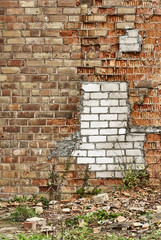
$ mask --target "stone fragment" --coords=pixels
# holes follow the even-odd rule
[[[133,225],[135,227],[142,227],[142,224],[139,222],[134,222]]]
[[[40,227],[42,228],[46,226],[46,219],[42,218],[34,217],[33,218],[29,218],[25,220],[27,221],[24,223],[24,227],[27,231],[27,229],[35,230]]]
[[[119,223],[127,221],[126,220],[126,218],[122,216],[117,217],[116,219]]]
[[[109,200],[108,194],[106,193],[102,193],[104,194],[98,194],[98,195],[93,197],[93,201],[94,200],[96,204],[101,204]]]
[[[62,212],[65,213],[70,213],[71,211],[71,209],[67,208],[62,209]]]
[[[39,206],[35,206],[34,208],[37,215],[38,214],[39,215],[43,213],[43,207]]]

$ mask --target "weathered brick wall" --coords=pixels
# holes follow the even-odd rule
[[[82,105],[81,87],[83,82],[105,82],[112,81],[128,83],[128,100],[130,108],[127,125],[127,132],[130,128],[136,134],[147,134],[144,146],[145,161],[150,165],[150,172],[152,177],[160,180],[158,170],[160,166],[160,128],[161,124],[160,115],[160,93],[161,81],[160,77],[161,29],[161,4],[160,0],[77,0],[0,0],[0,112],[0,136],[1,140],[0,145],[1,162],[0,167],[0,177],[1,195],[6,196],[17,193],[24,194],[36,193],[46,190],[51,162],[56,162],[56,169],[61,175],[64,170],[64,163],[70,155],[72,151],[78,147],[80,140],[78,135],[80,127],[79,111]],[[87,166],[83,164],[78,164],[77,157],[71,157],[72,165],[62,188],[63,193],[75,192],[77,186],[82,184],[82,174]],[[112,179],[96,179],[96,171],[91,171],[89,182],[93,185],[101,185],[105,189],[114,183]],[[115,182],[120,182],[119,178]]]

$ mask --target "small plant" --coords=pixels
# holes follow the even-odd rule
[[[42,195],[41,195],[39,200],[43,205],[44,207],[48,208],[49,206],[49,204],[50,200]]]
[[[125,172],[125,175],[123,179],[123,187],[124,189],[128,188],[132,188],[137,186],[141,186],[145,185],[148,181],[149,176],[146,168],[145,168],[141,170],[136,168],[134,169],[130,169]]]
[[[18,205],[20,206],[17,206],[11,214],[10,217],[11,221],[20,222],[24,221],[28,218],[30,218],[36,216],[36,214],[34,210],[33,209],[23,205]]]
[[[63,184],[63,182],[67,173],[68,173],[71,165],[70,160],[70,156],[67,160],[67,162],[65,164],[65,170],[61,177],[60,175],[59,177],[59,175],[55,169],[55,164],[56,163],[52,164],[52,168],[49,172],[49,176],[48,181],[49,190],[48,190],[50,194],[50,200],[53,199],[57,200],[61,200],[61,188]]]
[[[81,197],[91,196],[99,194],[102,191],[99,187],[99,190],[96,186],[91,190],[89,190],[89,186],[90,186],[88,181],[89,179],[89,167],[87,164],[86,168],[85,173],[83,180],[84,181],[82,187],[81,187],[78,189],[77,189],[76,193],[77,191],[78,197],[82,198]]]

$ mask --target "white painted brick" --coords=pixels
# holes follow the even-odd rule
[[[91,107],[91,112],[94,113],[107,113],[108,111],[108,107]]]
[[[98,164],[90,164],[89,167],[91,171],[102,171],[106,170],[106,165],[104,164],[96,165]]]
[[[117,170],[117,166],[113,164],[112,166],[111,164],[107,166],[107,169],[111,171]]]
[[[115,178],[123,178],[122,172],[120,171],[115,171]]]
[[[112,98],[121,99],[127,99],[128,97],[128,96],[127,92],[118,92],[114,93],[110,93],[109,96],[112,100]]]
[[[91,99],[107,99],[108,97],[108,93],[91,93],[90,95]]]
[[[126,106],[127,104],[126,100],[120,100],[119,103],[120,106]]]
[[[89,150],[88,152],[88,156],[90,157],[94,157],[97,156],[95,157],[99,156],[97,157],[101,156],[105,156],[105,150]]]
[[[112,178],[113,176],[113,172],[109,172],[108,170],[108,172],[106,171],[104,172],[96,172],[96,178]]]
[[[101,157],[97,158],[96,159],[96,163],[106,163],[104,164],[108,163],[106,164],[110,163],[113,163],[114,161],[114,159],[112,158],[106,157],[102,158],[104,157],[100,158]]]
[[[81,129],[81,135],[98,135],[98,129]]]
[[[119,90],[119,84],[117,83],[102,83],[101,86],[101,91],[105,92],[103,91],[108,92],[115,91],[115,92]]]
[[[121,36],[119,39],[121,45],[122,44],[137,44],[138,42],[138,41],[137,37],[122,36]]]
[[[141,156],[142,154],[141,150],[139,149],[133,149],[129,150],[126,150],[126,155],[129,156]]]
[[[106,142],[104,143],[96,143],[96,149],[109,149],[113,148],[113,143],[110,143]]]
[[[100,84],[93,83],[90,83],[86,84],[82,84],[82,89],[86,92],[99,92],[100,90]]]
[[[137,44],[120,44],[120,49],[119,47],[120,52],[140,52],[140,44],[139,43]]]
[[[127,83],[122,82],[121,84],[120,82],[120,91],[125,91],[126,93],[127,89]]]
[[[128,107],[110,107],[110,113],[128,113]]]
[[[119,130],[119,134],[126,134],[126,128],[120,128]]]
[[[85,100],[89,100],[90,98],[90,94],[85,92],[83,95],[83,99]]]
[[[89,122],[81,122],[81,128],[89,128]]]
[[[84,144],[80,145],[80,149],[86,149],[86,150],[90,149],[94,149],[95,147],[95,145],[91,143],[82,143]]]
[[[87,155],[87,151],[77,150],[75,150],[72,154],[72,156],[79,157],[79,156],[84,157]]]
[[[81,120],[84,121],[98,120],[98,115],[96,114],[81,114]]]
[[[117,128],[121,128],[124,127],[122,128],[127,127],[127,120],[126,122],[124,121],[111,121],[110,123],[110,127]]]
[[[106,136],[89,136],[89,142],[105,142],[106,140]]]
[[[138,30],[127,30],[127,33],[129,37],[137,37],[138,35]]]
[[[85,157],[84,158],[78,157],[77,159],[77,163],[80,164],[86,164],[95,163],[95,158],[91,158]]]
[[[110,99],[108,100],[101,100],[100,104],[101,102],[101,106],[118,106],[118,100],[114,100]]]
[[[127,135],[126,137],[126,141],[135,141],[135,142],[139,141],[143,142],[145,139],[145,134],[139,134],[141,135],[137,134],[133,134],[131,135]]]
[[[103,128],[108,127],[108,123],[109,122],[105,121],[100,122],[102,121],[99,121],[95,122],[91,122],[91,128]]]
[[[115,148],[117,149],[121,149],[119,150],[124,149],[128,149],[128,148],[132,149],[133,147],[133,143],[131,142],[127,142],[121,143],[123,142],[119,143],[115,143]]]
[[[128,118],[127,114],[118,114],[118,120],[120,121],[124,120],[124,121],[128,119]]]
[[[125,140],[125,135],[122,135],[118,136],[120,135],[116,135],[114,136],[108,136],[108,139],[107,140],[111,142],[117,142],[115,141],[124,142]]]
[[[144,143],[142,142],[134,142],[134,148],[140,148],[138,149],[142,148]]]
[[[117,116],[119,115],[115,114],[100,114],[100,120],[117,120]]]
[[[106,134],[107,135],[113,135],[117,134],[117,129],[111,129],[107,128],[109,129],[100,129],[100,134],[102,135]]]
[[[82,143],[86,143],[87,141],[87,137],[82,137]]]
[[[107,156],[123,156],[125,152],[123,151],[125,150],[119,150],[113,149],[115,150],[107,150]]]
[[[87,101],[83,101],[83,106],[88,106],[86,107],[93,106],[96,107],[94,106],[99,106],[99,100],[87,100],[89,101],[85,100]]]
[[[82,111],[82,113],[90,113],[90,108],[88,107],[84,107]]]

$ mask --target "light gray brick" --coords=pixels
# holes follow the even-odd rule
[[[88,156],[91,157],[96,157],[105,156],[105,150],[89,150],[88,152]]]
[[[103,158],[100,157],[98,158],[96,158],[96,163],[102,163],[106,164],[110,163],[114,163],[114,159],[113,158],[105,157],[101,157]]]
[[[109,120],[109,121],[113,120],[117,120],[117,116],[119,115],[116,114],[100,114],[100,120]]]
[[[91,143],[84,143],[80,145],[80,149],[86,149],[87,150],[96,148],[95,147],[95,145]]]
[[[141,156],[142,154],[141,150],[139,149],[133,149],[129,150],[126,150],[126,155],[129,156]]]
[[[94,83],[90,83],[86,84],[82,84],[82,89],[86,92],[99,92],[100,90],[100,84]]]
[[[110,107],[110,113],[128,113],[128,107]]]
[[[123,120],[124,121],[128,119],[128,118],[127,114],[118,114],[118,120],[121,121]]]
[[[105,142],[106,140],[106,136],[89,136],[89,142]]]
[[[127,120],[126,122],[124,121],[111,121],[110,123],[110,127],[117,128],[121,128],[124,127],[122,128],[127,127]]]
[[[83,121],[87,121],[98,120],[98,114],[81,114],[81,120]]]
[[[118,149],[128,149],[128,148],[132,149],[133,147],[133,143],[131,142],[122,142],[124,143],[121,142],[119,143],[115,143],[115,148]]]
[[[102,83],[101,86],[101,91],[106,92],[111,92],[112,91],[117,92],[119,89],[119,84],[114,82],[112,83]]]
[[[127,99],[128,97],[128,96],[127,92],[117,92],[113,93],[110,93],[109,96],[111,99]]]
[[[81,128],[89,128],[89,122],[81,122]]]
[[[119,134],[126,134],[126,128],[120,128],[119,130]]]
[[[108,97],[108,93],[91,93],[90,95],[91,99],[107,99]]]
[[[128,88],[127,83],[123,82],[121,83],[120,84],[120,91],[122,91],[126,92]]]
[[[130,134],[132,135],[127,135],[126,137],[126,141],[135,141],[135,142],[139,141],[143,142],[145,139],[145,134],[139,134],[141,135],[137,134]]]
[[[101,100],[100,102],[101,106],[118,106],[118,100],[109,99],[107,100]]]
[[[114,173],[109,171],[104,171],[106,172],[96,172],[96,178],[112,178],[114,175]]]
[[[122,156],[126,153],[125,152],[124,150],[119,150],[113,149],[115,150],[107,150],[107,156]]]
[[[117,129],[111,129],[107,128],[109,129],[100,129],[100,134],[102,135],[106,135],[104,134],[109,135],[113,135],[117,134]]]
[[[94,164],[90,164],[89,167],[91,171],[102,171],[106,170],[106,165],[104,164],[98,164],[100,165]]]
[[[96,143],[96,149],[109,149],[113,148],[113,143],[110,143],[106,142],[104,143]]]
[[[85,157],[87,155],[87,151],[83,150],[84,151],[80,150],[75,150],[72,154],[72,156],[79,157],[80,156],[81,157]]]
[[[116,142],[116,141],[120,142],[124,142],[125,140],[125,135],[122,135],[118,136],[120,135],[116,135],[114,136],[108,136],[107,140],[111,142]]]
[[[84,157],[78,157],[77,159],[77,163],[80,164],[88,164],[95,163],[95,158],[90,158],[86,157],[82,158]]]
[[[115,178],[123,178],[122,172],[120,171],[115,171]]]
[[[108,107],[91,107],[91,112],[94,113],[107,113],[108,111]]]
[[[81,135],[98,135],[98,129],[81,129]]]
[[[94,106],[99,106],[99,100],[87,100],[89,101],[86,100],[84,101],[83,102],[83,106],[88,106],[86,107],[93,106],[96,107]]]
[[[119,100],[119,105],[122,106],[126,106],[127,104],[126,100]]]
[[[137,37],[121,36],[120,39],[120,44],[137,44],[138,42],[138,41]]]
[[[108,123],[109,122],[105,121],[100,122],[102,121],[99,121],[95,122],[91,122],[91,123],[90,127],[93,128],[103,128],[108,127]]]
[[[82,111],[82,113],[90,113],[90,108],[88,107],[84,107]]]

